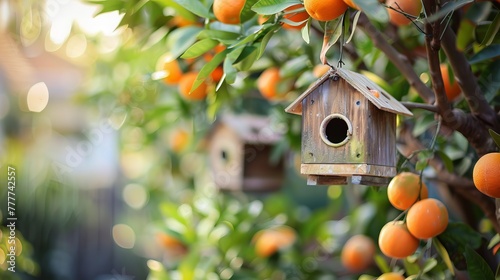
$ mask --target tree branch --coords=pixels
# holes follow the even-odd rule
[[[383,35],[369,20],[367,16],[364,13],[359,16],[358,25],[365,33],[365,34],[371,38],[375,46],[385,53],[389,59],[403,75],[426,103],[433,104],[435,99],[433,92],[422,82],[408,61],[407,57],[401,54],[392,46],[386,41]]]
[[[438,109],[436,106],[428,104],[423,103],[407,102],[402,102],[400,103],[409,109],[423,109],[431,112],[438,113]]]
[[[442,47],[448,58],[457,82],[461,89],[473,115],[484,122],[488,126],[496,130],[500,130],[500,120],[499,118],[491,106],[487,102],[482,93],[477,80],[472,71],[469,63],[463,52],[459,51],[456,47],[456,37],[453,31],[449,28],[447,28],[444,33],[442,43]]]

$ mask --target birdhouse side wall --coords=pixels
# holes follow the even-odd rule
[[[366,155],[366,163],[375,165],[396,167],[396,151],[396,115],[389,112],[380,110],[369,101],[368,107],[367,124],[366,131],[364,135],[364,139]]]
[[[303,110],[302,117],[302,163],[319,164],[341,164],[345,163],[352,164],[367,163],[368,161],[366,157],[368,145],[372,147],[367,141],[366,135],[369,129],[369,122],[368,115],[370,112],[370,105],[373,106],[361,93],[356,90],[344,80],[338,77],[328,79],[302,100],[302,106]],[[321,137],[321,125],[325,118],[332,114],[338,114],[345,117],[352,127],[352,135],[349,135],[349,140],[343,145],[336,147],[330,146],[323,141]],[[345,130],[339,133],[345,133]]]
[[[271,156],[273,148],[272,145],[262,144],[251,144],[247,143],[244,146],[243,191],[268,191],[275,190],[280,188],[284,178],[284,160],[282,156],[277,162],[271,162]]]

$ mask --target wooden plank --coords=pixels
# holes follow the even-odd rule
[[[382,110],[396,114],[400,114],[408,116],[413,116],[413,114],[403,105],[388,93],[367,77],[359,73],[354,72],[343,68],[338,68],[335,72],[339,75],[360,92],[378,108]],[[380,94],[375,95],[369,90],[377,90]]]
[[[367,114],[370,107],[371,103],[345,81],[341,79],[335,80],[332,79],[325,82],[321,85],[312,93],[303,100],[304,111],[302,125],[302,163],[366,163],[365,157],[367,153],[365,142],[365,135],[368,129]],[[329,115],[334,113],[340,114],[346,117],[351,124],[353,130],[350,139],[345,145],[338,147],[332,147],[326,144],[321,140],[320,133],[321,122]]]
[[[345,176],[347,177],[355,175],[366,175],[380,177],[394,177],[396,174],[396,168],[389,166],[383,166],[364,164],[301,164],[301,174],[316,175],[341,176]]]
[[[347,184],[347,177],[333,176],[312,175],[308,175],[310,176],[307,176],[307,185],[343,185]]]

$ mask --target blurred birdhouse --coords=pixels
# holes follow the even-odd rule
[[[282,136],[272,129],[268,118],[253,115],[243,114],[241,115],[225,115],[219,118],[215,124],[210,134],[209,145],[209,160],[214,180],[219,189],[223,190],[234,191],[257,192],[262,191],[266,192],[276,190],[280,188],[284,178],[284,162],[283,157],[276,161],[271,161],[271,155],[274,145]]]
[[[329,71],[284,110],[289,113],[302,115],[301,174],[308,174],[308,185],[343,184],[386,185],[391,177],[396,176],[396,114],[412,116],[411,112],[403,105],[365,76],[342,68],[337,68]]]

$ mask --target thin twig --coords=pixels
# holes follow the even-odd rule
[[[402,102],[400,103],[409,109],[421,109],[436,113],[438,113],[438,108],[434,105],[427,104],[423,103],[407,102]]]

